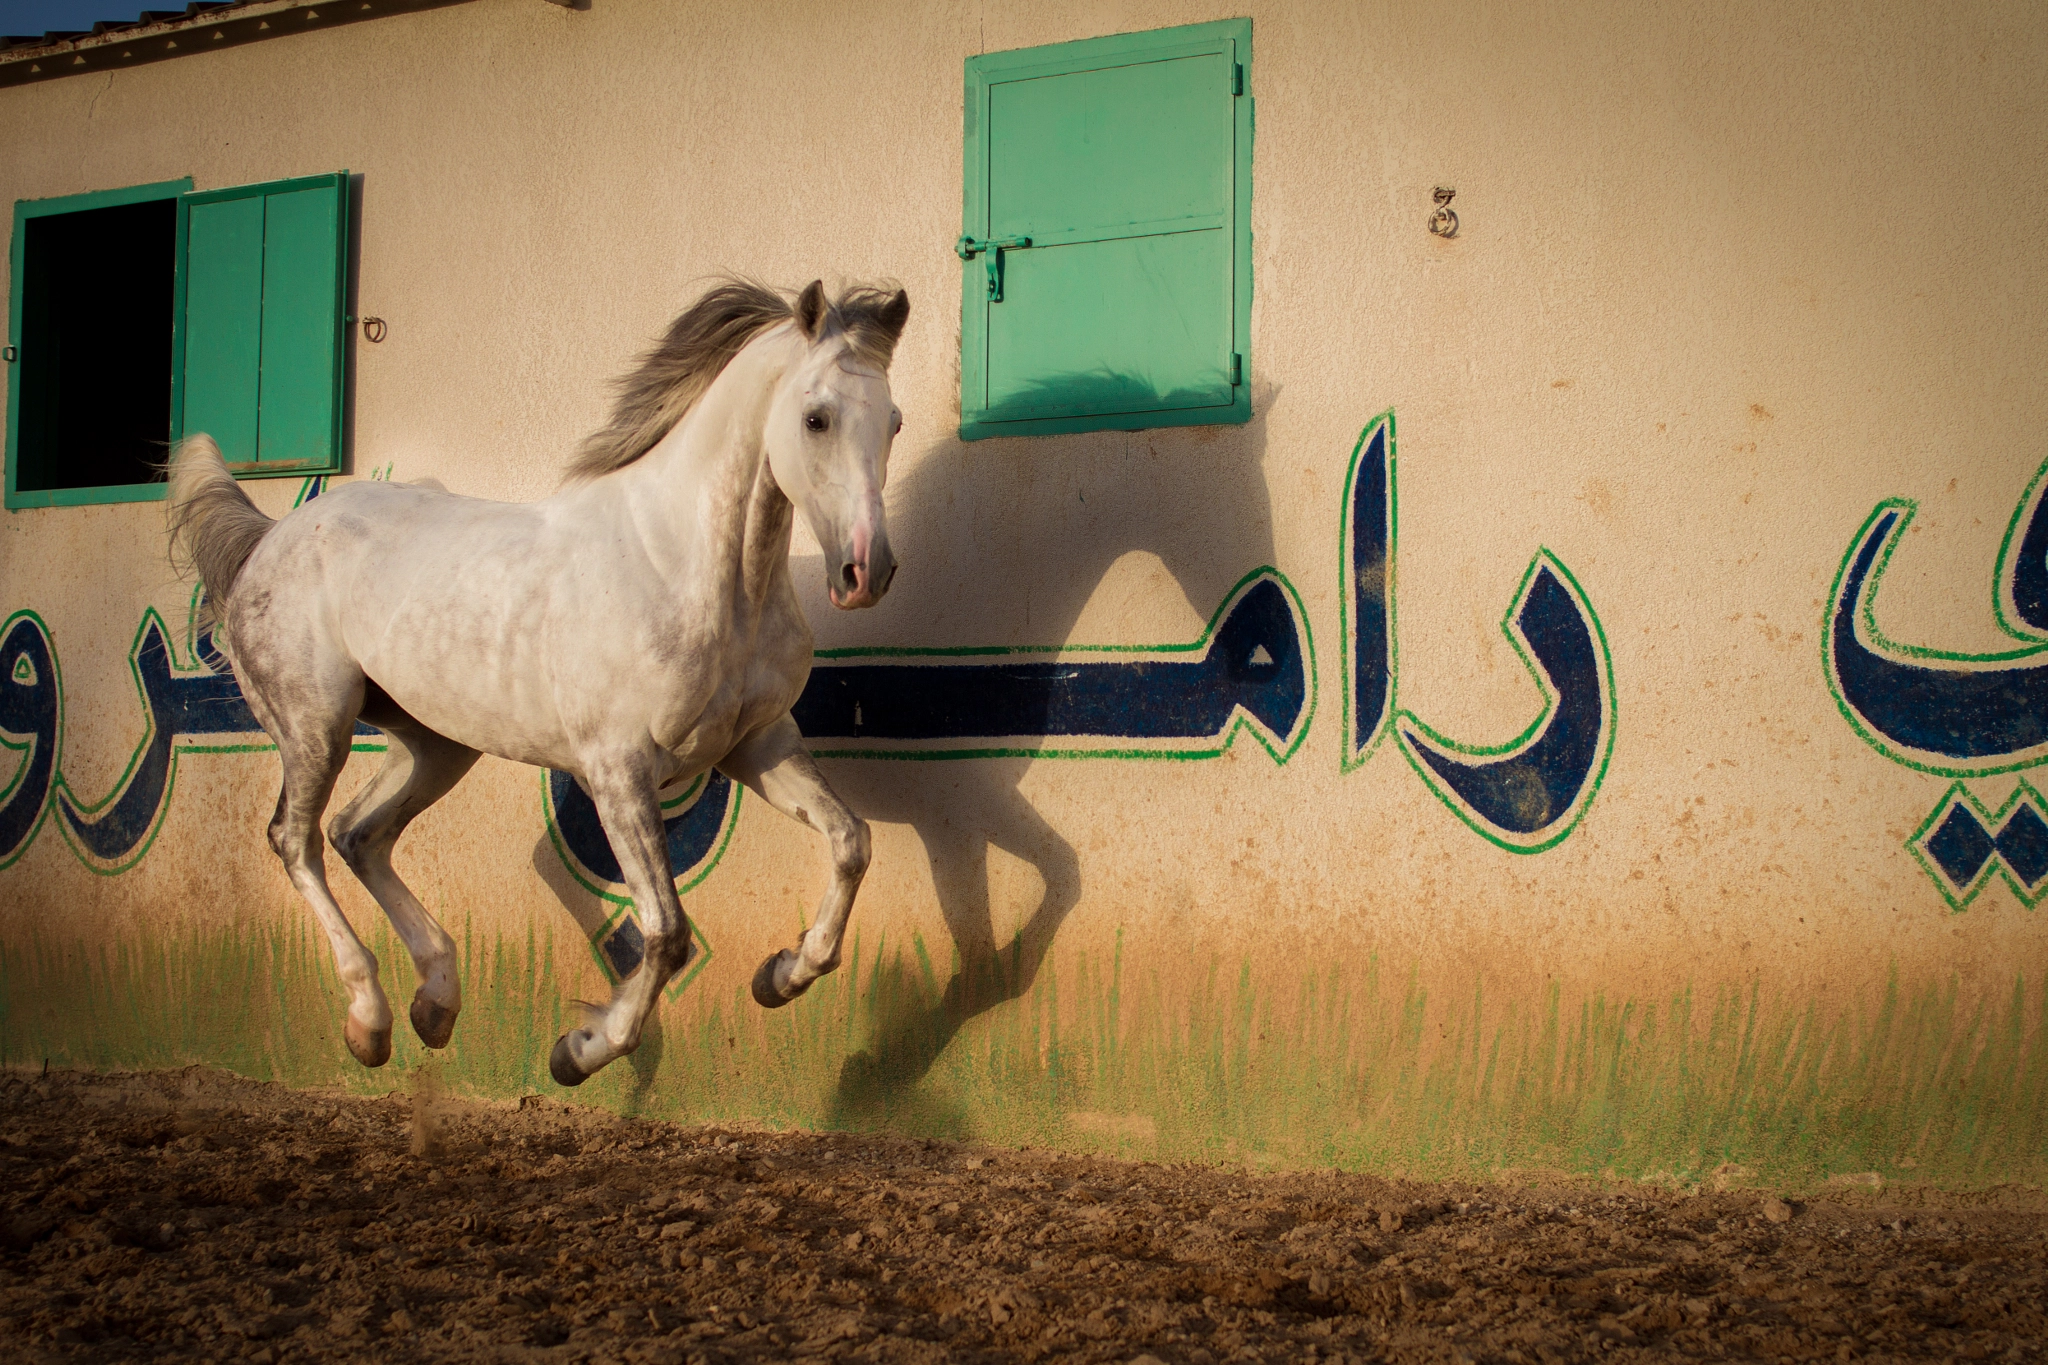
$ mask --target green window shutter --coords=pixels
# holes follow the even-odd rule
[[[213,436],[237,474],[300,474],[340,468],[349,174],[339,173],[183,195],[179,205],[180,266],[174,384],[174,437],[203,432]]]
[[[1235,20],[969,58],[963,237],[962,438],[1247,421],[1250,413],[1247,373],[1250,289],[1250,20]]]

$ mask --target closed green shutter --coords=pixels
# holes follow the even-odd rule
[[[244,475],[291,474],[337,470],[340,466],[349,175],[342,173],[183,195],[179,204],[180,274],[174,381],[174,437],[203,432],[213,436],[233,469]]]
[[[982,56],[968,59],[963,293],[962,437],[1248,421],[1247,361],[1250,290],[1250,21],[1236,20]]]

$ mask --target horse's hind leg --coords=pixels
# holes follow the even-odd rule
[[[446,793],[472,768],[479,753],[424,727],[376,693],[372,683],[372,695],[363,717],[383,729],[389,742],[382,768],[329,824],[329,840],[381,906],[410,953],[420,982],[409,1010],[416,1035],[429,1049],[447,1046],[462,1002],[453,941],[442,926],[428,913],[396,873],[390,860],[394,845],[411,820]]]
[[[343,1031],[349,1051],[365,1067],[383,1066],[391,1051],[391,1009],[378,980],[378,962],[354,932],[327,885],[319,822],[337,777],[348,756],[355,717],[360,709],[362,677],[332,676],[324,687],[300,678],[285,693],[291,709],[281,711],[267,689],[256,684],[259,669],[245,666],[244,692],[267,732],[276,740],[285,778],[268,838],[294,886],[309,904],[327,935],[335,955],[338,974],[352,997]]]

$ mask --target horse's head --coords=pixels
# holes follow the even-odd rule
[[[896,568],[888,540],[882,497],[891,445],[902,423],[889,391],[887,368],[910,309],[906,293],[855,289],[828,305],[821,282],[812,282],[794,305],[799,352],[771,401],[764,441],[775,480],[800,511],[823,550],[831,602],[842,610],[873,606],[886,593]]]

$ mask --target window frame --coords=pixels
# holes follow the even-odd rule
[[[993,86],[1009,80],[1106,68],[1136,57],[1152,60],[1222,51],[1235,64],[1239,80],[1232,109],[1231,279],[1231,349],[1235,359],[1232,403],[1212,407],[990,421],[984,418],[988,351],[986,267],[979,257],[961,263],[960,437],[963,441],[1095,431],[1240,424],[1250,421],[1252,364],[1249,324],[1253,291],[1251,221],[1254,123],[1252,21],[1247,17],[1101,37],[968,57],[965,63],[962,235],[981,240],[989,236],[990,99]]]
[[[17,360],[8,364],[8,394],[6,414],[4,503],[8,510],[162,500],[166,488],[162,482],[70,488],[21,490],[17,485],[20,465],[19,438],[21,390],[18,355],[22,340],[27,222],[32,219],[168,199],[176,200],[192,190],[193,182],[189,176],[171,180],[42,199],[15,201],[9,259],[10,287],[7,344],[16,348]],[[174,349],[172,384],[175,391],[177,363]]]
[[[336,199],[336,251],[333,314],[336,329],[330,382],[333,399],[328,432],[328,455],[325,459],[233,461],[229,466],[237,478],[276,478],[338,473],[343,468],[348,399],[345,375],[349,359],[348,300],[351,230],[351,173],[345,170],[196,192],[191,177],[41,199],[15,201],[9,257],[10,289],[7,337],[18,358],[22,341],[27,222],[32,219],[162,200],[175,201],[169,432],[173,445],[183,437],[190,211],[196,205],[315,189],[331,189]],[[51,489],[19,489],[21,376],[18,361],[7,364],[4,506],[6,510],[159,501],[166,495],[163,481]]]

